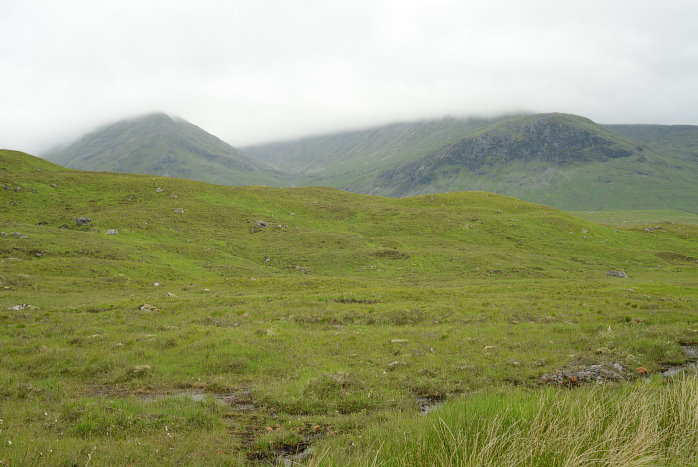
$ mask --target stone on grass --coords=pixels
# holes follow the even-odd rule
[[[154,306],[146,303],[142,305],[138,308],[142,311],[153,311],[157,310],[157,307]]]
[[[179,208],[175,208],[173,211],[174,213],[183,214],[185,211],[183,209]]]
[[[81,226],[89,224],[91,222],[91,218],[85,217],[77,217],[76,219],[75,217],[76,224],[79,226]]]
[[[262,228],[266,228],[268,225],[268,223],[264,221],[260,220],[257,220],[255,223],[255,227]]]
[[[391,342],[392,343],[394,344],[399,343],[406,343],[409,341],[406,339],[392,339]]]
[[[606,272],[606,275],[612,277],[624,278],[628,278],[627,274],[625,271],[619,270],[610,270]]]
[[[552,373],[544,374],[541,378],[542,382],[550,384],[571,387],[586,383],[592,383],[601,384],[616,381],[621,381],[625,379],[623,367],[617,363],[611,364],[598,364],[586,366],[581,365],[573,366],[557,370]]]
[[[116,235],[118,234],[118,230],[116,229],[109,229],[106,231],[106,235]]]

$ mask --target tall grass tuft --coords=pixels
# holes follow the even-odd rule
[[[388,466],[424,465],[447,466],[519,465],[542,466],[615,466],[698,465],[698,379],[693,376],[666,383],[660,380],[644,381],[617,387],[599,387],[570,390],[548,389],[541,392],[512,391],[494,395],[482,395],[456,400],[426,417],[417,419],[404,416],[371,432],[353,454],[353,461],[330,452],[318,463]]]

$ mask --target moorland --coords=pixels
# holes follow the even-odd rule
[[[64,168],[21,152],[1,151],[0,168],[0,465],[103,465],[304,463],[326,465],[696,465],[698,459],[698,384],[689,371],[667,379],[662,372],[690,364],[698,338],[698,225],[685,213],[605,214],[594,221],[549,207],[483,191],[431,194],[397,199],[351,193],[323,187],[281,188],[219,185],[162,176],[83,171]]]

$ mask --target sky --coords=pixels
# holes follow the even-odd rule
[[[486,116],[515,112],[566,112],[582,115],[601,123],[698,124],[698,1],[588,0],[571,2],[556,0],[399,0],[196,0],[0,0],[0,147],[40,154],[57,144],[65,144],[105,123],[154,111],[180,116],[236,146],[388,123],[446,116]]]

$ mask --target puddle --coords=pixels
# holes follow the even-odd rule
[[[301,465],[301,462],[312,454],[314,450],[312,446],[306,446],[302,445],[294,446],[296,452],[292,451],[286,452],[278,456],[276,459],[286,467],[297,465]]]
[[[439,407],[443,404],[443,400],[437,399],[419,397],[417,400],[417,404],[421,415],[426,415]]]
[[[698,371],[698,345],[683,345],[682,349],[686,355],[687,360],[684,364],[672,366],[665,370],[662,374],[666,377],[672,377],[678,374],[688,371],[693,370]]]

